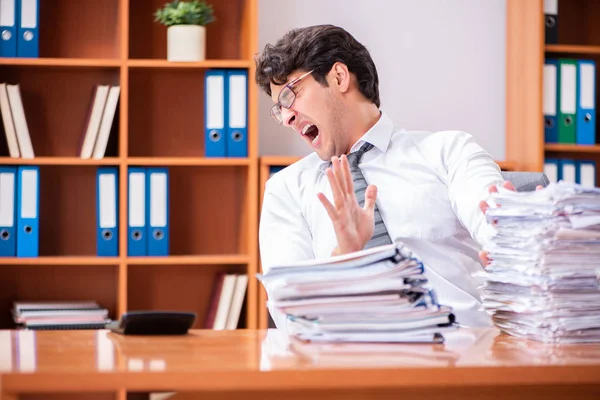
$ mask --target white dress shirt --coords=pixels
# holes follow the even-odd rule
[[[422,132],[399,129],[383,112],[378,122],[352,147],[351,152],[356,151],[365,141],[373,144],[374,148],[364,154],[359,165],[367,182],[376,185],[378,190],[376,203],[392,240],[404,242],[426,265],[426,275],[437,295],[439,303],[453,307],[459,324],[466,326],[490,326],[490,318],[482,309],[477,287],[479,282],[471,274],[482,269],[478,256],[481,244],[492,228],[487,224],[478,204],[487,197],[489,186],[503,181],[499,168],[491,156],[476,143],[471,135],[461,131]],[[322,191],[333,204],[333,197],[325,170],[329,164],[313,153],[275,174],[267,181],[261,214],[259,236],[262,267],[265,272],[272,266],[310,259],[329,257],[337,244],[332,222],[316,194]]]

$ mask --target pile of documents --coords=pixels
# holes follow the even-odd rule
[[[61,302],[55,301],[46,302],[38,301],[28,302],[18,301],[13,303],[12,315],[17,328],[33,330],[53,330],[76,329],[103,329],[108,321],[108,310],[101,307],[96,301],[65,301]]]
[[[484,279],[481,289],[483,306],[491,315],[496,326],[511,335],[545,342],[568,343],[600,341],[600,190],[562,181],[550,185],[541,190],[530,192],[515,192],[501,188],[490,196],[493,204],[486,212],[487,221],[495,226],[494,233],[485,246],[491,260],[485,272],[476,274]]]
[[[287,334],[301,340],[316,342],[444,342],[443,332],[456,329],[455,318],[450,307],[439,305],[434,292],[429,286],[424,273],[424,265],[414,254],[401,244],[397,243],[325,259],[273,267],[266,273],[256,275],[267,291],[269,310],[285,315]]]

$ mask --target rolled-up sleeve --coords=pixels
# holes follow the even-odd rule
[[[486,239],[491,233],[491,226],[487,223],[479,205],[480,201],[484,200],[489,196],[489,186],[503,182],[503,178],[499,167],[494,161],[492,156],[480,146],[470,134],[460,131],[440,132],[442,147],[441,152],[443,166],[446,172],[449,197],[452,206],[458,218],[474,239],[480,244],[484,244]]]

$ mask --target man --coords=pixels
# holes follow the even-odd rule
[[[329,25],[320,25],[290,31],[274,45],[267,45],[257,60],[256,80],[258,85],[275,102],[270,114],[280,123],[296,131],[314,149],[313,153],[276,174],[267,182],[261,215],[259,238],[262,264],[265,271],[274,265],[346,253],[401,240],[426,263],[428,277],[438,296],[439,302],[453,307],[459,323],[468,326],[489,326],[490,319],[481,308],[476,281],[471,275],[482,268],[479,258],[480,245],[490,229],[482,214],[488,189],[503,181],[499,168],[490,155],[475,143],[472,136],[462,131],[428,132],[410,132],[397,128],[380,107],[378,73],[367,49],[343,29]]]

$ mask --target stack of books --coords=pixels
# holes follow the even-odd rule
[[[456,329],[455,318],[450,307],[438,304],[434,291],[429,286],[424,273],[425,266],[414,254],[401,244],[395,243],[326,259],[272,267],[267,273],[256,275],[267,291],[270,309],[285,314],[287,333],[297,339],[314,342],[419,342],[438,343],[444,341],[443,332]]]
[[[28,302],[18,301],[14,302],[12,311],[13,319],[18,329],[41,330],[87,329],[104,329],[109,320],[108,315],[108,310],[100,307],[98,303],[94,301],[88,301],[40,302],[42,301]]]
[[[600,262],[600,188],[586,188],[580,185],[562,181],[533,192],[516,192],[501,188],[491,195],[492,206],[486,212],[486,219],[496,228],[485,246],[491,260],[485,271],[477,274],[485,280],[480,288],[484,307],[491,315],[496,326],[503,331],[514,336],[545,342],[567,343],[600,341],[600,282],[598,278],[598,266]]]

